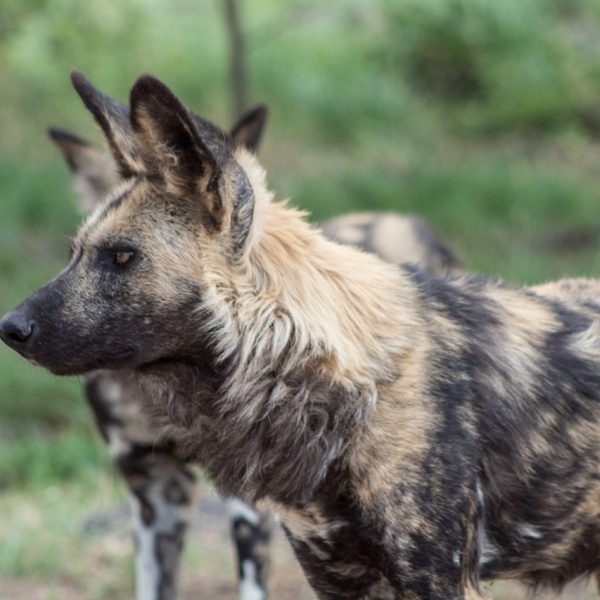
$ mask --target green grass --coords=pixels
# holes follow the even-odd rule
[[[55,483],[28,490],[27,494],[11,491],[0,494],[0,510],[2,514],[10,514],[12,518],[0,521],[0,535],[3,541],[0,547],[0,579],[25,579],[32,582],[39,581],[41,590],[52,590],[53,582],[57,584],[57,590],[64,589],[64,582],[70,582],[85,590],[85,598],[92,600],[101,600],[113,598],[119,593],[120,597],[127,597],[132,586],[133,572],[133,543],[126,531],[116,538],[106,539],[82,534],[82,525],[90,512],[107,510],[124,499],[120,484],[112,478],[89,474],[80,476],[78,481]],[[92,569],[95,576],[89,577]]]
[[[52,431],[32,426],[19,432],[18,439],[6,435],[6,449],[0,456],[0,492],[11,487],[35,490],[54,485],[57,481],[64,482],[72,482],[84,479],[92,479],[100,470],[108,468],[109,460],[103,442],[94,436],[90,425],[82,424],[60,432]]]
[[[261,0],[243,3],[252,99],[270,104],[272,113],[262,152],[273,188],[320,219],[355,210],[398,210],[424,215],[450,244],[469,269],[525,284],[562,276],[600,275],[600,19],[600,8],[595,0],[507,0],[499,3],[486,0],[341,0],[329,3],[306,0],[290,3]],[[228,125],[227,50],[217,1],[158,0],[123,3],[112,0],[41,2],[7,2],[0,20],[0,107],[4,132],[0,139],[0,314],[59,272],[68,256],[68,239],[78,224],[68,172],[43,132],[48,124],[62,125],[98,141],[91,119],[68,84],[67,72],[77,65],[109,93],[124,101],[133,78],[148,70],[165,79],[191,107]],[[76,550],[70,544],[69,513],[81,512],[106,483],[108,459],[94,429],[77,380],[53,378],[0,345],[0,515],[0,533],[10,534],[0,553],[0,574],[28,577],[67,569]],[[24,550],[31,535],[41,535],[40,550]]]

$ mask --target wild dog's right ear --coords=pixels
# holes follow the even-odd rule
[[[121,176],[127,179],[141,172],[141,166],[137,157],[130,123],[129,112],[125,106],[105,95],[92,85],[80,71],[72,71],[71,80],[74,87],[102,130],[106,139]]]
[[[233,126],[230,132],[230,136],[236,146],[243,146],[255,153],[259,146],[267,120],[268,110],[265,105],[259,105],[243,114]]]

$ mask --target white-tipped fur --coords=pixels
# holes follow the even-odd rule
[[[289,356],[290,367],[295,369],[309,357],[335,361],[327,367],[339,383],[354,385],[358,380],[370,388],[376,379],[387,379],[395,369],[390,359],[406,351],[406,339],[389,331],[390,321],[404,320],[409,328],[410,318],[401,316],[410,312],[410,299],[400,292],[402,287],[401,275],[395,268],[360,250],[343,247],[322,237],[319,232],[304,220],[304,213],[272,200],[272,195],[265,187],[263,170],[253,155],[238,149],[236,157],[250,179],[256,198],[253,231],[247,250],[247,258],[235,283],[224,281],[220,269],[206,274],[211,284],[208,288],[205,303],[214,318],[212,328],[220,332],[214,337],[222,343],[219,349],[223,361],[236,352],[244,369],[258,380],[288,344],[292,329],[296,341]],[[241,370],[232,380],[237,382],[246,378]],[[223,292],[230,285],[235,286],[234,293]],[[340,292],[347,299],[343,304],[338,301]],[[360,293],[368,290],[368,304]],[[229,300],[236,297],[235,311]],[[395,308],[393,315],[387,314],[390,306]]]

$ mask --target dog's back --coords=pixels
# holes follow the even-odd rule
[[[433,274],[441,276],[460,273],[463,269],[461,264],[450,249],[439,237],[424,220],[415,216],[388,212],[365,212],[349,214],[326,221],[322,224],[323,233],[332,240],[357,247],[367,252],[373,253],[388,262],[395,264],[412,263]]]

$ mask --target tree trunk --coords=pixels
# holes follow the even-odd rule
[[[224,5],[226,22],[229,36],[230,60],[230,76],[232,96],[233,120],[239,118],[248,107],[247,73],[246,70],[244,41],[240,25],[239,6],[237,0],[222,0]]]

